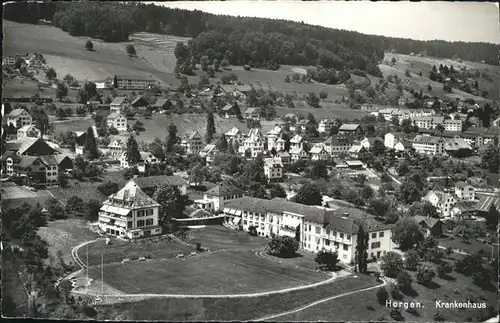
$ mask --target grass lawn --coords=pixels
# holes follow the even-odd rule
[[[2,295],[6,295],[10,296],[17,307],[15,314],[17,316],[24,317],[28,315],[28,311],[27,304],[28,300],[26,291],[23,286],[23,282],[19,278],[13,265],[13,264],[7,261],[3,261],[2,266],[2,282],[1,287]]]
[[[97,241],[88,245],[88,261],[90,266],[101,265],[101,254],[104,255],[103,260],[105,264],[120,263],[124,258],[141,257],[148,255],[153,259],[173,258],[180,252],[187,254],[195,250],[195,247],[186,246],[173,241],[162,240],[155,243],[142,240],[138,240],[135,242],[128,242],[116,239],[113,239],[112,244],[106,246],[105,241]],[[81,248],[78,252],[79,257],[86,263],[86,248]]]
[[[406,321],[430,322],[434,320],[433,317],[437,310],[435,300],[440,300],[444,302],[466,302],[465,298],[468,292],[474,293],[479,296],[477,302],[486,302],[487,305],[498,306],[498,302],[496,293],[482,290],[477,286],[472,283],[472,279],[457,273],[452,273],[450,281],[440,278],[434,278],[435,285],[429,288],[420,285],[414,282],[413,287],[415,291],[414,297],[405,296],[403,301],[412,301],[422,303],[422,308],[418,309],[418,316],[409,313],[402,309],[402,313]],[[279,321],[342,321],[346,320],[353,321],[366,321],[376,319],[383,315],[390,320],[390,310],[383,305],[379,304],[376,297],[376,290],[372,290],[337,299],[308,308],[302,311],[275,319]],[[444,316],[446,321],[453,322],[462,322],[469,318],[473,319],[481,313],[481,310],[473,309],[447,309],[443,308],[439,311]],[[366,307],[370,305],[375,309],[373,311]],[[483,309],[483,314],[486,315],[487,311]],[[485,299],[479,299],[480,296]]]
[[[38,89],[37,82],[27,79],[15,78],[17,79],[12,79],[4,80],[3,85],[3,94],[6,96],[11,96],[15,97],[19,96],[24,97],[30,97],[37,93],[38,93]],[[48,96],[54,98],[55,94],[54,90],[51,88],[43,88],[42,96]],[[23,103],[19,103],[22,105],[30,106],[29,104]]]
[[[90,127],[94,125],[94,120],[90,118],[85,118],[73,117],[66,120],[52,120],[52,125],[53,123],[55,133],[61,132],[65,133],[69,131],[75,132],[78,131],[86,131]]]
[[[263,297],[251,298],[221,299],[164,299],[160,298],[131,303],[126,303],[100,307],[96,310],[105,318],[111,318],[117,313],[123,313],[132,320],[163,320],[178,321],[182,320],[201,321],[205,320],[222,321],[232,321],[255,320],[268,315],[293,309],[323,298],[336,295],[348,291],[362,289],[376,284],[373,278],[368,276],[360,276],[356,278],[351,276],[338,279],[331,283],[313,288],[291,292],[286,294],[272,295]]]
[[[98,235],[87,228],[87,222],[80,219],[68,219],[62,220],[50,221],[47,226],[39,229],[38,234],[49,243],[49,261],[57,263],[58,259],[57,255],[59,251],[62,253],[63,258],[66,263],[73,262],[71,255],[71,249],[83,242],[95,239]]]
[[[290,108],[283,106],[275,106],[277,116],[282,117],[287,114],[292,113],[297,115],[302,114],[306,118],[309,112],[313,114],[317,122],[325,118],[335,118],[346,119],[351,120],[360,119],[369,114],[368,112],[359,110],[354,110],[342,105],[330,103],[331,102],[320,102],[321,108],[315,108],[309,107],[304,104],[296,104],[296,108]]]
[[[473,253],[480,252],[483,257],[491,257],[492,249],[493,248],[493,252],[494,256],[498,254],[499,250],[498,246],[493,246],[485,244],[473,239],[469,239],[469,243],[462,242],[462,238],[458,237],[454,237],[454,239],[451,239],[447,237],[445,238],[439,238],[439,245],[446,247],[451,247],[455,249],[463,250],[468,253]]]
[[[269,240],[265,238],[251,236],[247,233],[242,231],[237,231],[229,229],[223,226],[206,226],[208,227],[188,231],[188,241],[193,244],[201,243],[203,247],[209,248],[211,250],[222,250],[220,249],[232,250],[236,249],[257,250],[263,249],[268,245]]]
[[[141,262],[133,262],[125,264],[112,264],[104,267],[105,282],[109,285],[126,293],[218,294],[263,292],[270,291],[314,283],[327,279],[325,275],[307,270],[283,266],[259,257],[249,251],[223,251],[187,257],[183,259],[168,259],[159,261]],[[94,267],[89,269],[89,275],[96,279],[100,278],[100,268]]]

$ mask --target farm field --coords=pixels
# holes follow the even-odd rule
[[[105,283],[126,293],[158,293],[181,294],[221,294],[265,292],[319,282],[328,279],[322,273],[301,269],[282,266],[257,256],[250,251],[222,251],[206,253],[181,259],[168,259],[157,261],[132,262],[124,264],[113,264],[104,266]],[[89,274],[92,278],[99,279],[101,274],[99,267],[90,267]]]
[[[49,253],[49,260],[55,264],[59,261],[58,254],[60,252],[66,264],[74,261],[71,255],[71,249],[75,247],[79,244],[96,238],[97,234],[88,229],[86,220],[77,219],[66,219],[64,220],[60,220],[50,221],[46,227],[41,227],[38,232],[41,238],[47,241]]]
[[[312,113],[318,123],[320,119],[329,118],[335,118],[346,119],[351,120],[360,119],[369,114],[369,112],[358,110],[351,109],[346,106],[338,104],[334,104],[329,102],[320,102],[321,108],[315,108],[303,106],[296,104],[296,108],[290,108],[283,106],[275,106],[276,112],[278,117],[282,117],[287,114],[292,113],[297,115],[301,114],[305,117],[307,117],[308,113]]]
[[[36,193],[23,186],[18,186],[13,183],[7,183],[9,182],[0,184],[2,199],[2,208],[7,209],[13,207],[17,207],[21,205],[25,202],[29,204],[34,207],[38,203],[43,206],[46,201],[52,197],[48,191],[44,190],[38,190]]]
[[[413,315],[402,309],[401,312],[406,321],[423,322],[430,322],[434,321],[434,315],[437,311],[435,303],[437,299],[446,302],[466,302],[466,296],[470,291],[481,298],[476,301],[481,302],[485,301],[487,305],[498,306],[498,300],[495,292],[485,291],[472,283],[472,279],[457,273],[451,273],[452,279],[448,280],[437,278],[434,279],[435,285],[431,288],[424,287],[414,282],[412,285],[415,291],[413,296],[405,296],[403,301],[412,301],[422,303],[422,308],[418,309],[418,315]],[[377,303],[376,289],[333,300],[308,308],[302,311],[274,319],[274,321],[329,321],[336,320],[362,321],[368,318],[376,319],[383,316],[390,320],[390,310],[384,305]],[[487,316],[487,309],[480,310],[474,309],[449,309],[443,308],[439,310],[447,322],[459,322],[463,321],[468,317],[477,322],[477,317],[481,312]],[[373,311],[367,308],[370,304],[373,308]]]
[[[369,276],[350,276],[337,279],[331,283],[308,289],[290,292],[290,293],[251,298],[197,299],[167,299],[159,298],[130,303],[125,303],[99,307],[98,311],[103,313],[105,319],[121,313],[133,320],[162,320],[177,321],[181,320],[200,321],[206,320],[221,321],[233,321],[256,320],[264,316],[273,314],[293,309],[323,298],[349,291],[357,290],[376,285],[374,278]]]
[[[75,132],[78,131],[87,131],[88,128],[94,125],[94,120],[90,118],[86,118],[72,117],[65,120],[57,120],[52,115],[49,119],[54,127],[54,132],[56,133],[61,132],[65,133],[69,131]]]
[[[493,250],[493,256],[498,255],[499,251],[498,246],[493,246],[486,244],[484,244],[476,240],[471,239],[469,243],[462,242],[462,238],[458,237],[454,237],[454,239],[444,238],[439,239],[439,245],[446,247],[451,247],[454,249],[462,250],[468,253],[475,253],[479,252],[484,257],[490,258]]]

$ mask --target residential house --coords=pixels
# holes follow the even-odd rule
[[[483,140],[483,144],[487,144],[494,143],[496,139],[500,147],[500,128],[489,128],[491,129],[487,129],[482,135]]]
[[[210,166],[213,161],[214,157],[217,152],[216,145],[214,144],[207,144],[199,153],[200,157],[205,158],[206,162],[206,166]]]
[[[122,89],[148,89],[155,86],[158,82],[151,77],[149,78],[145,78],[140,76],[124,75],[117,75],[115,76],[117,88]]]
[[[7,66],[11,67],[15,66],[16,61],[16,57],[15,57],[9,56],[11,57],[4,57],[2,61],[2,66]]]
[[[159,163],[159,161],[155,156],[148,152],[142,151],[140,151],[140,157],[136,164],[130,164],[127,160],[126,152],[123,152],[121,156],[120,157],[120,166],[124,168],[128,168],[130,167],[137,166],[139,171],[141,173],[145,172],[145,168],[146,164],[151,165],[153,165]]]
[[[437,191],[429,191],[421,200],[431,203],[437,210],[440,215],[447,218],[451,217],[452,211],[452,207],[457,203],[457,199],[453,194],[445,192]]]
[[[151,109],[161,111],[170,109],[172,106],[172,102],[168,99],[163,98],[159,98],[155,103],[151,105]]]
[[[471,151],[473,149],[472,148],[464,139],[460,138],[452,137],[454,138],[444,138],[444,142],[445,144],[444,148],[447,154],[455,156],[456,155],[465,154]]]
[[[208,201],[212,201],[213,203],[214,212],[219,212],[223,210],[225,206],[225,204],[233,200],[243,197],[244,192],[240,189],[233,185],[227,182],[222,182],[222,183],[205,192],[203,200]]]
[[[275,127],[265,135],[267,136],[268,149],[270,152],[273,148],[277,151],[281,151],[285,150],[285,145],[286,141],[281,137],[282,129],[282,127],[278,125],[275,125]]]
[[[124,115],[119,112],[113,112],[107,116],[106,119],[108,128],[109,128],[113,127],[119,131],[127,131],[128,126],[127,123],[127,119]]]
[[[343,135],[349,135],[355,137],[359,137],[362,133],[362,129],[360,125],[358,124],[344,124],[340,126],[338,134]]]
[[[187,193],[188,182],[180,176],[174,175],[169,176],[167,175],[154,175],[156,176],[140,177],[134,178],[133,180],[141,190],[152,198],[157,189],[160,185],[165,184],[176,187],[182,195],[186,195]]]
[[[12,151],[2,154],[2,162],[4,165],[1,170],[5,170],[5,175],[10,176],[25,176],[31,183],[44,184],[54,184],[58,183],[58,177],[59,171],[58,162],[53,155],[32,156],[24,155],[17,155]]]
[[[297,134],[291,139],[290,140],[290,149],[299,148],[304,148],[304,139],[301,135]]]
[[[125,97],[115,97],[113,101],[110,104],[110,112],[113,113],[119,113],[124,110],[124,109],[130,105],[127,98]]]
[[[471,127],[464,131],[461,135],[461,136],[471,147],[476,148],[482,146],[484,143],[484,139],[483,135],[487,132],[488,129],[484,127]]]
[[[475,199],[475,188],[471,185],[465,182],[460,181],[456,183],[454,188],[455,190],[455,195],[456,195],[458,199],[465,201],[474,201]]]
[[[128,136],[122,136],[116,135],[114,136],[110,136],[110,142],[107,147],[108,154],[112,157],[118,159],[116,160],[120,159],[123,153],[126,149],[126,143],[128,139]]]
[[[424,233],[425,237],[431,236],[436,237],[441,237],[443,234],[443,222],[439,219],[417,215],[413,217],[417,223],[418,223],[421,229]]]
[[[412,146],[416,152],[421,154],[438,155],[444,154],[445,150],[444,151],[445,143],[443,138],[425,135],[418,135],[413,139]]]
[[[108,89],[113,87],[113,79],[109,77],[104,80],[95,81],[96,87],[98,89]]]
[[[241,145],[245,137],[245,135],[241,132],[239,128],[235,126],[235,127],[232,128],[227,132],[225,134],[226,139],[228,143],[234,142],[234,141]]]
[[[500,212],[500,195],[497,193],[492,193],[490,194],[484,194],[480,197],[478,202],[476,206],[476,211],[478,216],[485,217],[487,216],[489,212],[491,207],[492,207],[496,208],[497,212]]]
[[[58,153],[58,151],[42,138],[27,137],[23,137],[13,141],[7,141],[5,144],[5,152],[11,151],[18,155],[35,156],[53,155]]]
[[[7,125],[12,125],[16,127],[18,126],[22,127],[24,126],[31,125],[33,120],[32,121],[32,117],[26,110],[19,108],[12,110],[7,116]]]
[[[244,111],[243,116],[243,118],[249,120],[247,119],[254,120],[260,120],[260,108],[248,108]]]
[[[239,146],[239,153],[245,156],[248,150],[250,158],[255,158],[259,154],[263,152],[264,144],[263,137],[260,129],[256,128],[252,128],[254,129],[250,129],[249,133],[246,139],[243,140],[243,144]]]
[[[134,180],[130,180],[120,191],[109,196],[107,200],[103,202],[98,218],[99,228],[107,234],[123,238],[133,239],[143,237],[147,237],[161,234],[161,228],[159,225],[159,212],[160,204],[155,201],[139,188]]]
[[[285,151],[279,151],[277,155],[284,167],[285,167],[291,164],[291,157],[289,153]]]
[[[333,119],[324,119],[319,122],[318,127],[317,129],[319,133],[324,134],[330,134],[332,128],[338,126],[338,123]]]
[[[325,161],[329,159],[329,155],[328,153],[323,146],[324,145],[319,145],[321,146],[316,146],[312,147],[309,153],[311,156],[311,160],[321,160]]]
[[[352,145],[350,149],[348,150],[348,154],[351,158],[360,159],[365,160],[363,159],[367,158],[370,153],[365,147],[360,144],[354,144],[356,145]]]
[[[294,125],[290,126],[290,130],[293,131],[299,131],[304,132],[306,131],[308,126],[312,124],[310,120],[308,119],[301,119]]]
[[[224,118],[237,118],[239,113],[238,114],[239,108],[237,104],[228,104],[222,108],[222,114]]]
[[[135,98],[130,102],[130,106],[134,107],[135,108],[143,108],[149,106],[149,102],[141,95]]]
[[[404,133],[395,132],[393,133],[389,133],[385,134],[384,139],[384,144],[386,148],[396,150],[394,151],[400,152],[405,151],[406,148],[404,142]]]
[[[282,162],[280,158],[267,158],[265,159],[264,160],[264,173],[267,178],[269,182],[278,181],[282,180],[283,174],[283,166]]]
[[[40,130],[34,126],[32,125],[25,125],[17,130],[17,139],[22,139],[20,138],[27,137],[40,138],[42,135]]]
[[[289,150],[289,154],[290,154],[292,162],[296,162],[300,160],[307,160],[309,159],[309,155],[308,154],[304,149],[300,147],[295,147],[297,148],[292,148]]]
[[[353,145],[353,140],[349,137],[346,136],[332,135],[324,142],[324,147],[327,153],[334,157],[336,157],[340,155],[341,154],[348,154],[349,150]]]
[[[444,125],[444,117],[442,116],[423,116],[416,118],[412,119],[413,123],[421,129],[436,129],[438,125]]]
[[[444,123],[444,127],[445,131],[452,131],[461,132],[462,130],[462,122],[459,118],[459,120],[450,119],[446,119],[443,123]]]
[[[186,150],[186,154],[198,154],[201,150],[203,147],[203,139],[201,135],[196,131],[191,131],[185,135],[181,142],[181,146]]]
[[[382,138],[378,137],[365,137],[359,144],[369,151],[374,150],[377,144],[382,147],[384,146],[384,141]]]

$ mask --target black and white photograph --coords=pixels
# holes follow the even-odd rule
[[[408,1],[165,1],[17,1],[3,3],[1,170],[1,318],[74,321],[269,322],[499,322],[500,112],[500,8],[496,2]]]

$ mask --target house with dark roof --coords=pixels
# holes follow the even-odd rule
[[[241,189],[227,182],[223,182],[216,186],[205,192],[203,200],[207,201],[211,201],[213,204],[213,212],[217,213],[223,210],[225,204],[232,200],[237,199],[243,197],[244,193]]]
[[[133,99],[130,103],[131,106],[135,108],[147,107],[149,104],[149,102],[141,95]]]
[[[441,237],[443,233],[443,222],[439,219],[417,215],[413,217],[418,224],[426,237],[428,236]]]
[[[136,184],[134,180],[130,180],[120,191],[109,196],[107,200],[103,202],[102,206],[99,212],[99,221],[98,219],[99,228],[108,235],[129,239],[152,236],[161,234],[161,229],[158,218],[160,205],[150,197]]]
[[[166,110],[170,109],[173,105],[171,101],[169,99],[163,98],[159,98],[155,103],[151,105],[151,108],[154,110]]]
[[[227,103],[221,110],[221,112],[224,118],[234,118],[238,117],[238,113],[239,107],[238,108],[237,104],[231,104]]]
[[[19,108],[15,109],[13,109],[7,116],[7,125],[12,125],[17,127],[18,125],[23,126],[31,125],[32,123],[32,116],[26,110]]]
[[[181,141],[181,145],[185,150],[187,155],[188,154],[197,154],[202,150],[203,146],[203,140],[202,136],[197,132],[199,131],[190,131],[184,135]]]
[[[130,104],[127,98],[125,97],[115,97],[111,103],[110,104],[110,112],[113,113],[118,113],[122,111],[125,108],[130,105]]]
[[[59,163],[57,159],[52,155],[34,156],[17,155],[7,151],[2,157],[2,165],[3,163],[2,171],[7,176],[21,176],[26,178],[30,184],[54,184],[58,183]]]
[[[362,129],[360,125],[358,124],[342,124],[339,129],[338,134],[345,135],[357,136],[362,134]]]
[[[254,108],[250,107],[252,108],[247,108],[243,113],[243,118],[245,119],[256,120],[260,120],[260,108]]]
[[[6,142],[5,147],[5,151],[13,151],[18,155],[35,156],[50,155],[58,153],[57,151],[42,138],[27,137],[23,137],[13,141]]]

